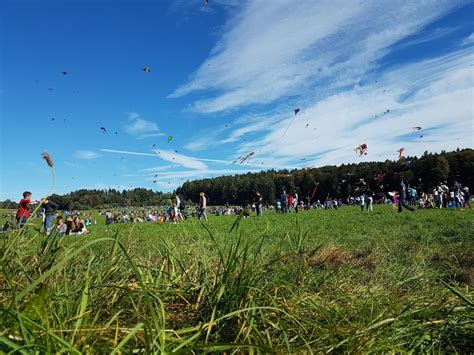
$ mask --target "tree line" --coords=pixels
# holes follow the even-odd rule
[[[121,191],[114,189],[103,190],[95,189],[83,189],[62,195],[53,194],[50,199],[58,203],[61,209],[77,210],[88,209],[103,209],[116,207],[170,205],[176,193],[180,195],[182,201],[197,203],[200,192],[204,192],[208,199],[208,204],[217,205],[243,205],[251,203],[257,191],[261,194],[265,204],[274,204],[284,189],[288,193],[296,193],[303,198],[313,194],[312,201],[324,202],[327,197],[344,199],[361,193],[361,181],[365,182],[363,187],[372,189],[375,193],[398,189],[398,175],[402,174],[406,182],[421,191],[429,192],[442,181],[447,181],[449,186],[456,180],[472,189],[474,185],[474,149],[465,149],[437,154],[425,152],[420,158],[408,157],[400,161],[366,162],[308,169],[282,170],[270,170],[261,172],[188,181],[171,194],[142,188]],[[17,208],[17,201],[6,200],[0,203],[0,208]],[[376,181],[376,175],[384,175],[380,181]]]
[[[474,149],[465,149],[447,153],[434,154],[426,152],[420,158],[410,157],[397,161],[387,160],[383,162],[363,162],[356,164],[344,164],[340,166],[327,166],[310,169],[280,170],[281,171],[270,170],[263,172],[188,181],[178,188],[176,192],[186,199],[197,201],[200,192],[204,192],[208,198],[208,203],[216,205],[230,204],[241,205],[251,203],[257,190],[261,194],[265,203],[274,204],[284,190],[288,193],[298,193],[300,198],[313,195],[312,201],[325,201],[327,197],[344,199],[361,193],[361,189],[370,188],[374,193],[397,190],[399,183],[398,176],[402,175],[407,183],[421,191],[429,192],[442,181],[447,181],[451,186],[455,179],[471,189],[474,185]],[[379,181],[375,180],[377,175],[384,177]]]

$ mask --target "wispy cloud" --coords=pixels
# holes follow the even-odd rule
[[[75,153],[75,157],[79,159],[88,160],[90,160],[95,159],[100,157],[100,155],[99,153],[87,150],[76,150]]]
[[[464,45],[469,45],[474,43],[474,33],[472,33],[462,41],[463,46]]]
[[[131,112],[128,119],[129,123],[124,126],[124,130],[126,133],[139,138],[142,139],[150,137],[159,136],[165,135],[161,133],[157,124],[153,122],[142,119],[137,113]]]
[[[159,157],[166,161],[178,164],[182,166],[187,168],[191,168],[201,170],[207,169],[207,165],[203,163],[203,162],[196,158],[177,153],[173,151],[165,150],[155,150]]]
[[[436,1],[408,2],[400,0],[364,2],[358,1],[322,1],[318,2],[301,0],[297,2],[256,0],[247,2],[244,7],[229,23],[229,30],[216,45],[210,56],[193,75],[189,82],[175,90],[169,97],[178,97],[200,90],[212,90],[218,94],[212,98],[199,100],[193,106],[194,110],[204,113],[223,111],[256,104],[270,103],[281,98],[304,94],[317,86],[320,96],[334,88],[342,87],[356,82],[376,66],[376,62],[386,54],[389,47],[417,31],[464,1]]]
[[[403,66],[380,75],[378,82],[347,90],[307,106],[299,114],[284,138],[281,137],[291,118],[273,126],[270,132],[260,139],[240,145],[240,152],[244,153],[253,148],[261,155],[267,155],[283,163],[290,163],[305,157],[307,165],[318,165],[347,163],[368,160],[396,159],[396,150],[404,146],[408,155],[420,155],[425,151],[453,150],[460,146],[473,146],[472,127],[473,108],[472,103],[472,94],[474,86],[474,76],[470,65],[474,56],[468,48],[445,56]],[[352,151],[361,142],[369,145],[369,154],[361,158]],[[412,133],[412,126],[420,126],[424,129],[417,134]]]

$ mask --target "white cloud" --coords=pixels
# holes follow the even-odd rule
[[[76,150],[75,153],[75,157],[79,159],[88,160],[97,159],[95,158],[101,157],[99,156],[101,155],[96,152],[85,150]]]
[[[250,150],[256,150],[260,156],[268,156],[282,164],[291,163],[306,157],[305,164],[316,166],[373,160],[396,159],[398,149],[404,146],[408,155],[421,155],[426,150],[435,152],[473,146],[473,129],[474,105],[472,99],[474,84],[474,74],[471,68],[473,56],[469,48],[441,57],[403,66],[382,75],[378,78],[380,83],[374,83],[344,91],[307,106],[298,115],[285,136],[281,137],[291,118],[272,126],[270,132],[258,140],[241,145],[239,150],[242,154]],[[361,158],[353,150],[359,143],[367,143],[369,147],[369,154]],[[412,131],[412,126],[422,126],[422,130],[416,133]],[[383,114],[387,109],[391,111],[387,114]]]
[[[403,0],[377,1],[316,1],[256,0],[246,2],[244,8],[228,23],[229,30],[216,45],[210,56],[193,75],[189,82],[175,90],[169,97],[179,97],[198,90],[215,90],[220,93],[214,97],[198,101],[193,105],[196,111],[206,113],[233,109],[254,104],[269,103],[284,97],[306,94],[312,87],[318,87],[320,96],[326,96],[331,89],[353,84],[375,67],[376,61],[384,56],[391,45],[416,32],[435,19],[464,1],[427,1],[407,2]]]
[[[473,43],[474,43],[474,33],[472,33],[462,41],[463,46],[464,45],[469,45]]]
[[[171,151],[165,150],[155,150],[159,157],[164,160],[170,162],[180,165],[187,168],[191,168],[201,170],[207,169],[207,165],[201,161],[193,157],[188,156]]]
[[[129,115],[129,119],[130,123],[129,123],[124,126],[124,130],[126,133],[139,138],[145,138],[162,135],[164,134],[160,133],[158,125],[156,123],[142,119],[137,113],[131,112]]]

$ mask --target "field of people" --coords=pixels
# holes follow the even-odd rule
[[[106,226],[104,216],[93,213],[98,225],[90,225],[88,234],[44,237],[34,219],[25,231],[12,230],[0,235],[0,352],[130,353],[143,352],[305,352],[457,352],[466,353],[473,350],[474,215],[471,210],[449,209],[431,209],[397,213],[389,206],[374,205],[374,212],[361,212],[359,208],[347,206],[334,210],[314,210],[285,214],[265,212],[262,217],[210,216],[207,222],[191,218],[181,223],[119,223]]]

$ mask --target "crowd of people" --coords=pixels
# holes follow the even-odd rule
[[[419,191],[414,187],[406,184],[401,177],[398,191],[394,191],[374,193],[369,187],[364,187],[358,196],[350,196],[343,200],[328,196],[322,203],[319,199],[314,202],[310,195],[302,198],[295,192],[290,194],[284,189],[274,205],[266,205],[267,210],[282,214],[313,209],[336,209],[344,205],[353,206],[359,206],[362,211],[373,211],[374,204],[393,204],[393,208],[400,212],[406,209],[413,212],[417,208],[454,208],[471,209],[470,201],[471,197],[469,188],[456,181],[449,187],[446,181],[439,183],[431,192]],[[218,216],[223,215],[235,215],[240,214],[244,217],[249,217],[253,211],[257,217],[263,216],[264,202],[262,196],[259,192],[255,193],[252,203],[237,207],[228,205],[208,208],[206,193],[200,192],[197,206],[191,205],[187,206],[177,194],[171,205],[163,207],[125,207],[99,211],[99,215],[105,217],[106,225],[121,223],[152,222],[177,224],[184,221],[190,217],[195,217],[199,220],[208,221],[208,213]],[[67,211],[58,211],[59,205],[47,198],[37,201],[31,199],[32,193],[26,190],[19,202],[17,212],[11,215],[0,231],[4,232],[12,228],[22,228],[29,219],[42,218],[42,227],[44,234],[48,236],[54,233],[58,235],[80,235],[88,233],[87,227],[93,224],[98,225],[91,212]],[[30,206],[42,202],[32,213]]]

